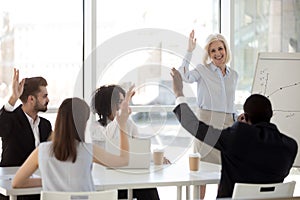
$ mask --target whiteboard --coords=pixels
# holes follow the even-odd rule
[[[295,139],[298,145],[298,153],[295,161],[294,166],[300,167],[300,96],[300,53],[259,53],[258,56],[256,69],[252,87],[252,94],[256,93],[264,95],[269,98],[272,104],[273,113],[273,117],[271,118],[271,122],[277,125],[278,129],[283,133]]]

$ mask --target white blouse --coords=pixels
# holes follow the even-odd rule
[[[50,153],[52,142],[44,142],[39,145],[38,155],[39,165],[39,169],[41,174],[43,190],[48,191],[57,191],[76,192],[93,191],[95,190],[93,181],[91,173],[93,164],[93,148],[92,144],[81,142],[78,144],[77,151],[77,158],[75,162],[69,161],[60,161],[55,158],[55,156]]]
[[[103,126],[97,121],[93,122],[91,125],[90,130],[92,142],[94,144],[100,145],[101,147],[105,148],[105,142],[108,138],[108,140],[116,138],[119,138],[120,134],[120,132],[117,120],[116,121],[116,117],[113,121],[108,121],[108,122],[107,126]],[[129,119],[128,121],[127,119],[127,128],[126,133],[129,135],[127,136],[133,137],[133,138],[138,136],[138,131],[136,126],[133,121]]]

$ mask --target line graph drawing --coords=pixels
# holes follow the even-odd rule
[[[300,81],[293,84],[284,86],[283,86],[270,93],[269,95],[266,95],[268,98],[272,96],[274,94],[281,90],[285,90],[284,89],[292,87],[297,86],[300,84]]]
[[[252,94],[255,93],[261,94],[269,98],[272,104],[273,112],[273,116],[270,121],[275,124],[281,132],[288,135],[296,140],[299,145],[300,143],[300,73],[300,53],[259,53],[252,87]],[[295,161],[294,166],[300,167],[300,148],[297,157]]]
[[[275,81],[280,84],[278,84],[275,85],[277,86],[274,90],[270,91],[269,90],[268,88],[270,87],[269,84],[272,84],[274,88],[274,84],[271,78],[272,76],[266,67],[262,67],[258,74],[259,74],[258,77],[260,89],[258,93],[262,94],[270,99],[274,96],[280,92],[284,93],[284,90],[289,89],[290,89],[293,87],[300,87],[300,81],[294,82],[294,83],[281,86],[280,83],[282,83],[279,81]],[[273,109],[274,112],[278,112],[293,113],[293,112],[300,113],[300,103],[299,105],[299,110],[282,109],[278,109],[274,108]],[[288,118],[295,116],[295,114],[289,114],[285,117],[290,117]],[[300,88],[297,90],[300,91]],[[269,94],[266,93],[268,93],[269,91]]]

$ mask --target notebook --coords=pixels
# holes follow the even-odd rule
[[[129,140],[129,162],[128,166],[119,167],[117,168],[130,169],[147,169],[150,167],[151,155],[151,141],[150,139],[146,139],[128,138]],[[105,146],[106,151],[107,151],[114,154],[119,154],[119,139],[112,139],[106,141]]]

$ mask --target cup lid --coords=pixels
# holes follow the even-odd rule
[[[189,157],[197,157],[201,158],[201,155],[198,153],[191,153],[190,152]]]
[[[164,152],[164,149],[163,149],[155,148],[157,149],[153,149],[153,152]]]

